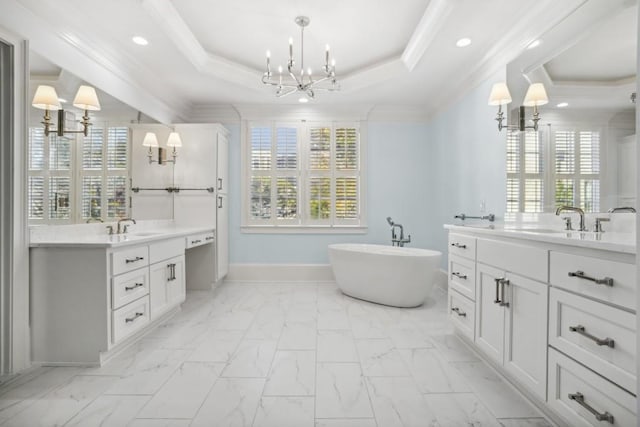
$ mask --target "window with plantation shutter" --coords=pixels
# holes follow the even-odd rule
[[[244,225],[275,229],[280,228],[296,231],[300,227],[302,232],[310,227],[317,229],[341,227],[362,227],[364,223],[362,216],[362,196],[361,145],[359,128],[356,124],[310,123],[304,122],[297,124],[272,122],[267,124],[248,123],[243,160],[243,167],[246,175],[243,210]]]
[[[507,212],[523,212],[534,213],[543,212],[544,206],[544,168],[543,164],[544,154],[541,132],[527,131],[528,132],[508,131],[507,139]]]

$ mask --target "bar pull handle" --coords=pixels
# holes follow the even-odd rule
[[[615,279],[609,277],[605,277],[601,279],[594,278],[589,276],[585,275],[584,271],[579,270],[574,272],[568,272],[568,277],[575,277],[586,280],[594,282],[596,284],[612,287]]]
[[[214,240],[214,237],[212,236],[208,236],[204,239],[207,241]]]
[[[137,262],[145,259],[143,258],[145,257],[141,257],[137,256],[135,258],[131,259],[126,259],[126,264]]]
[[[505,279],[504,278],[500,280],[501,288],[501,295],[500,306],[509,307],[509,302],[504,302],[505,296],[505,285],[509,286],[511,282],[507,279]]]
[[[495,283],[495,298],[494,303],[499,304],[503,303],[502,302],[500,299],[500,284],[503,279],[504,278],[496,278],[494,279]]]
[[[218,181],[218,185],[217,189],[220,190],[222,190],[223,186],[223,180],[222,178],[218,178],[217,181]]]
[[[218,206],[216,207],[221,208],[223,207],[223,199],[220,195],[218,198]]]
[[[167,265],[167,266],[169,270],[169,276],[167,280],[170,281],[176,280],[175,273],[175,265],[177,264],[172,263],[170,264]]]
[[[460,310],[461,309],[457,307],[453,307],[452,306],[451,311],[455,312],[458,316],[465,317],[466,317],[466,313]]]
[[[193,240],[192,239],[191,244],[193,244],[201,243],[201,240],[199,239],[195,239],[197,240]]]
[[[585,402],[584,396],[581,392],[576,392],[576,393],[568,395],[568,398],[577,402],[581,406],[591,413],[599,421],[606,421],[613,425],[614,422],[614,416],[606,411],[603,413],[598,412],[598,411]]]
[[[135,289],[139,287],[143,287],[145,285],[142,283],[135,283],[135,284],[131,286],[127,286],[125,287],[125,291],[130,291]]]
[[[467,275],[464,275],[458,272],[451,272],[452,276],[454,276],[464,280],[467,280]]]
[[[144,313],[140,312],[136,312],[134,316],[129,318],[127,318],[125,319],[125,323],[129,323],[134,321],[138,318],[144,315]]]
[[[569,329],[571,332],[575,332],[592,340],[599,346],[607,346],[614,349],[614,340],[610,338],[598,338],[592,335],[587,332],[584,326],[580,325],[570,326]]]
[[[452,243],[451,246],[454,247],[462,249],[466,249],[467,247],[466,245],[457,243]]]

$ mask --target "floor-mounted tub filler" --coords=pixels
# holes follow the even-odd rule
[[[331,244],[329,248],[329,258],[337,285],[346,295],[376,303],[399,307],[415,307],[423,304],[433,287],[442,253],[434,250],[367,244]]]

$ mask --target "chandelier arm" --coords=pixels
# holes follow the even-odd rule
[[[296,87],[289,87],[289,90],[285,92],[280,92],[279,90],[276,94],[276,97],[279,98],[287,96],[298,91],[298,88]]]

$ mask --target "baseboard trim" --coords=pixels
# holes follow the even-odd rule
[[[442,269],[438,269],[436,273],[436,276],[434,285],[444,291],[445,293],[448,292],[448,272]]]
[[[333,273],[329,264],[244,264],[231,264],[225,282],[239,281],[260,282],[305,282],[334,281]]]

